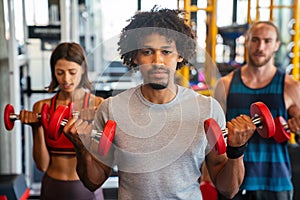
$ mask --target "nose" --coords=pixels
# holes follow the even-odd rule
[[[70,78],[70,74],[68,73],[64,73],[63,79],[64,81],[68,81]]]
[[[263,49],[265,45],[264,41],[259,41],[257,47],[258,50],[262,50]]]
[[[157,50],[158,51],[155,51],[153,58],[153,63],[158,64],[162,64],[163,62],[163,57],[161,52]]]

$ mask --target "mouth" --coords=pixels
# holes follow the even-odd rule
[[[156,69],[149,71],[149,76],[156,78],[166,78],[164,77],[168,76],[169,72],[168,70],[162,69]]]
[[[157,70],[150,72],[149,75],[160,76],[165,75],[168,73],[166,71],[160,70]]]
[[[61,86],[65,89],[70,89],[71,88],[73,84],[66,84],[66,83]]]
[[[254,56],[257,57],[265,57],[265,54],[259,53],[255,53]]]

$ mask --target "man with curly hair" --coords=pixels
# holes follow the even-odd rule
[[[196,54],[196,34],[185,22],[182,16],[182,11],[154,7],[151,11],[138,13],[131,18],[130,22],[122,31],[118,44],[121,57],[128,67],[140,71],[143,78],[143,83],[112,97],[105,99],[96,113],[94,125],[77,119],[71,119],[63,130],[73,142],[76,149],[78,162],[77,169],[79,175],[85,186],[92,190],[99,188],[109,177],[113,167],[117,165],[119,180],[118,195],[119,199],[198,199],[202,199],[199,182],[202,163],[206,160],[207,167],[212,179],[218,190],[228,197],[232,197],[237,193],[244,176],[243,153],[247,141],[253,134],[256,127],[248,116],[239,116],[226,123],[224,114],[221,107],[214,98],[201,95],[188,88],[180,86],[175,83],[175,76],[176,70],[190,62]],[[227,126],[228,132],[228,150],[227,154],[218,155],[208,143],[203,127],[204,121],[209,118],[214,118],[223,129]],[[97,144],[89,139],[89,129],[103,130],[108,119],[116,121],[117,125],[113,146],[106,157],[96,154]]]

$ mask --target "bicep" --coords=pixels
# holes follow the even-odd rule
[[[227,158],[225,154],[217,155],[212,149],[207,155],[205,160],[206,162],[206,166],[209,174],[213,183],[216,183],[216,180],[217,176],[222,169],[224,168]]]

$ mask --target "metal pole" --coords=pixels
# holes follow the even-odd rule
[[[294,28],[295,33],[293,37],[294,45],[295,43],[293,50],[294,56],[292,59],[292,63],[294,67],[293,68],[293,76],[295,80],[299,81],[300,77],[299,76],[300,71],[299,68],[299,38],[300,34],[299,32],[300,24],[299,26],[300,21],[299,10],[299,2],[300,1],[296,0],[294,2],[294,17],[295,21]]]

